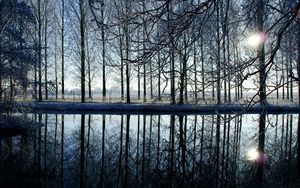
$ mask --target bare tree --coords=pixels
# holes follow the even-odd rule
[[[44,49],[45,47],[44,54],[44,79],[45,95],[45,99],[48,100],[48,15],[49,17],[48,10],[49,6],[48,4],[48,0],[45,0],[44,11]]]
[[[81,73],[81,102],[85,102],[85,62],[86,60],[85,55],[86,51],[85,46],[85,8],[84,10],[85,6],[84,0],[79,0],[80,18],[80,42],[81,40],[80,46],[81,56],[80,54],[81,60],[81,69],[80,67]]]
[[[61,72],[62,70],[61,75],[62,73],[61,77],[62,95],[62,99],[64,99],[65,89],[65,57],[65,48],[64,44],[65,40],[65,1],[63,0],[61,0]]]
[[[42,101],[42,21],[41,4],[41,0],[37,0],[37,15],[38,33],[38,100],[41,101]]]
[[[266,82],[267,76],[265,66],[265,53],[264,44],[263,42],[258,46],[258,50],[259,68],[259,91],[260,103],[263,105],[265,105],[267,101],[266,100]],[[257,22],[258,32],[263,33],[264,31],[264,22],[265,6],[264,1],[257,1],[257,8],[258,6],[257,15]]]

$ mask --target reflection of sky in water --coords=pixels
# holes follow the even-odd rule
[[[242,115],[242,121],[240,153],[241,160],[247,159],[247,152],[250,149],[257,149],[258,143],[258,127],[259,115],[255,114]],[[276,117],[276,115],[268,115],[266,126],[266,137],[265,142],[266,147],[266,152],[270,152],[270,154],[266,153],[268,155],[276,154],[279,151],[269,151],[267,146],[273,146],[276,139],[278,140],[280,136],[279,133],[282,129],[286,132],[286,127],[282,127],[282,125],[287,123],[286,121],[288,115],[281,115]],[[150,121],[152,121],[152,131],[156,133],[157,129],[158,116],[142,115],[130,115],[130,137],[137,138],[138,130],[138,118],[140,118],[139,131],[140,138],[142,136],[143,122],[143,118],[146,117],[146,135],[150,130]],[[80,131],[81,115],[64,115],[65,125],[65,137],[67,142],[71,142],[66,146],[71,146],[75,143],[71,140],[73,134]],[[119,135],[121,124],[121,115],[106,115],[106,136],[110,137],[114,135]],[[103,115],[92,114],[91,117],[91,129],[94,134],[99,136],[99,142],[102,132],[102,123]],[[169,140],[169,136],[170,116],[162,114],[160,122],[161,139]],[[211,125],[212,117],[204,117],[205,128],[205,132],[209,132],[211,129]],[[195,116],[188,116],[187,123],[187,129],[192,131],[194,124]],[[200,129],[199,127],[203,117],[200,114],[197,118],[197,128]],[[123,130],[125,133],[126,127],[126,115],[123,115]],[[295,134],[291,137],[296,137],[297,127],[292,125],[292,132]],[[233,130],[235,118],[230,122],[231,130]],[[294,125],[298,120],[295,114],[292,119]],[[88,114],[85,117],[85,126],[88,127]],[[178,129],[178,118],[176,115],[175,122],[176,122],[175,129]],[[56,119],[51,114],[48,118]],[[225,125],[221,120],[221,127]],[[59,123],[61,120],[61,115],[59,115]],[[221,136],[224,129],[221,128]],[[234,131],[230,131],[232,137]],[[49,128],[54,125],[48,125]],[[215,115],[214,119],[216,119]]]

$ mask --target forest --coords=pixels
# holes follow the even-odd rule
[[[300,0],[0,0],[0,185],[7,187],[216,187],[300,187],[300,13]]]
[[[300,33],[299,12],[300,4],[298,0],[183,0],[83,0],[0,0],[0,101],[65,101],[70,100],[78,102],[123,102],[128,103],[161,102],[173,104],[195,104],[254,103],[267,104],[275,101],[299,104],[300,46]]]

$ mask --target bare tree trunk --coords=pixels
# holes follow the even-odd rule
[[[180,88],[179,97],[179,104],[181,104],[181,106],[184,102],[183,96],[184,86],[184,72],[185,71],[181,70],[180,75],[180,86],[179,90]],[[183,65],[184,67],[184,62],[183,58],[179,58],[181,59],[182,62],[183,60]]]
[[[282,54],[281,57],[281,68],[282,72],[281,70],[282,77],[281,75],[282,81],[282,98],[285,99],[285,81],[284,66],[284,59]]]
[[[241,80],[241,74],[238,75],[239,79],[239,90],[238,88],[239,92],[239,98],[242,99],[243,97],[243,86]],[[237,62],[240,62],[239,50],[237,47]]]
[[[161,54],[159,49],[158,54],[158,99],[160,102],[161,98],[161,69],[162,71],[161,62]]]
[[[290,99],[290,92],[289,85],[290,87],[289,79],[289,75],[290,65],[288,59],[288,57],[291,55],[287,52],[284,54],[286,55],[285,62],[286,70],[285,68],[286,78],[286,83],[287,81],[286,87],[286,91],[287,99]]]
[[[236,73],[234,75],[234,97],[236,101],[239,97],[239,75],[240,74]],[[233,45],[233,61],[236,62],[239,62],[237,60],[237,47],[235,43]],[[238,67],[238,63],[237,63],[237,65]]]
[[[125,5],[126,23],[124,28],[125,42],[125,50],[126,68],[125,67],[126,75],[126,90],[127,88],[126,97],[126,103],[130,103],[130,70],[129,70],[130,68],[129,63],[130,65],[129,58],[129,26],[129,22],[130,16],[129,18],[130,10],[130,0],[126,0]]]
[[[288,61],[289,65],[288,75],[291,75],[293,74],[293,61],[292,57],[293,58],[292,54],[289,54],[288,58],[289,57]],[[293,100],[293,78],[290,76],[290,88],[289,86],[290,92],[290,98],[292,102]],[[289,49],[293,49],[292,42],[292,36],[290,32],[289,34]]]
[[[45,65],[44,63],[45,71],[44,69],[45,73],[44,72],[45,76],[44,75],[45,82],[45,99],[48,100],[48,59],[47,55],[48,57],[47,49],[48,45],[47,42],[48,44],[47,38],[48,40],[48,9],[47,11],[48,7],[48,0],[45,0],[45,10],[44,14],[45,24],[44,33],[45,31],[44,36],[44,45],[45,49],[44,53],[45,52],[44,56],[45,60]]]
[[[149,69],[150,73],[150,98],[153,99],[153,73],[152,64],[150,61],[150,66],[149,64],[150,67],[150,71]]]
[[[140,65],[138,65],[138,71],[137,69],[138,75],[137,74],[138,82],[138,100],[142,99],[141,98],[141,72],[140,68],[141,70]]]
[[[80,47],[81,51],[81,102],[85,102],[85,15],[84,4],[84,0],[79,0],[80,16],[80,27],[81,45]]]
[[[143,59],[143,63],[142,61],[143,65],[143,101],[146,102],[147,88],[147,83],[146,79],[147,79],[146,75],[147,75],[146,67],[146,63],[147,63],[144,57]],[[146,38],[146,28],[147,30],[146,22],[143,14],[143,36],[142,34],[143,38],[143,55],[145,54],[146,46],[146,42],[145,44]],[[142,7],[144,12],[146,8],[145,1],[143,1],[143,7]]]
[[[224,82],[223,80],[224,88],[224,102],[227,102],[227,80],[226,73],[227,69],[225,68],[226,66],[226,60],[227,62],[226,55],[226,35],[227,29],[226,24],[227,24],[225,19],[224,10],[224,1],[222,0],[220,0],[219,7],[220,5],[220,22],[222,33],[222,39],[220,37],[220,40],[222,40],[222,46],[221,45],[222,51],[222,57],[223,67],[222,65],[223,72],[223,76]]]
[[[124,98],[124,65],[123,48],[123,39],[124,41],[122,30],[123,32],[124,28],[120,23],[118,26],[119,45],[120,65],[120,73],[121,95],[121,99],[123,102]],[[121,15],[122,9],[120,5],[119,6],[116,0],[114,3],[114,4],[117,8],[117,16],[120,17],[121,17]]]
[[[102,0],[101,5],[101,32],[102,48],[102,93],[103,99],[105,102],[106,96],[106,59],[105,61],[106,56],[105,41],[105,35],[104,18],[104,8],[105,10],[104,0]]]
[[[170,69],[171,75],[171,103],[174,104],[176,103],[176,96],[175,81],[175,59],[174,50],[171,46],[171,57],[170,55],[171,59],[171,71]],[[173,43],[172,41],[171,43]]]
[[[170,42],[169,46],[170,60],[170,75],[171,85],[170,89],[171,93],[171,103],[174,104],[176,103],[176,99],[175,84],[175,58],[173,46],[174,45],[172,29],[169,22],[168,23],[168,24],[169,44]],[[169,20],[171,20],[171,15],[172,3],[170,0],[167,5],[167,9],[168,13],[167,18]]]
[[[62,91],[62,99],[64,99],[64,96],[65,92],[64,94],[65,86],[64,88],[65,82],[65,67],[64,69],[65,63],[64,57],[65,55],[64,42],[65,40],[64,39],[65,35],[64,26],[65,28],[64,23],[65,5],[64,1],[66,0],[61,0],[62,4],[61,21],[62,22],[61,29],[61,59],[62,57],[61,62],[62,74],[61,79],[62,89],[61,93]]]
[[[89,46],[88,31],[87,33],[86,45],[87,61],[87,65],[88,71],[87,69],[88,79],[88,98],[91,99],[92,99],[92,89],[91,82],[92,84],[91,71],[91,66],[90,53]]]
[[[227,41],[226,43],[227,49],[227,62],[229,66],[230,64],[230,41],[229,36],[230,28],[228,28],[229,26],[229,24],[228,24],[230,21],[228,17],[228,14],[230,6],[230,0],[226,0],[226,5],[225,18],[225,22],[227,26],[225,30],[226,30],[226,33],[225,33]],[[230,70],[226,73],[228,74],[227,78],[228,82],[228,102],[231,103],[231,70]]]
[[[186,81],[187,65],[187,50],[186,52],[187,48],[185,44],[184,53],[180,55],[182,55],[181,62],[182,60],[182,70],[180,74],[180,97],[179,104],[184,104],[184,91],[186,87]],[[183,42],[185,43],[185,41]]]
[[[146,100],[147,96],[146,98],[146,92],[147,88],[146,85],[147,87],[146,78],[146,62],[143,62],[143,102],[146,102],[147,98]],[[144,45],[144,42],[143,43]]]
[[[220,51],[221,53],[220,42],[221,38],[220,37],[220,7],[219,9],[220,4],[220,0],[217,0],[216,3],[217,18],[216,24],[217,24],[217,57],[217,64],[216,68],[217,74],[216,82],[217,86],[216,85],[217,93],[217,104],[218,106],[221,102],[221,62],[220,57],[221,59]]]
[[[202,99],[205,100],[205,76],[204,72],[205,74],[204,63],[204,56],[203,43],[203,39],[204,41],[202,34],[200,38],[200,42],[201,58],[201,71],[202,87]]]
[[[141,98],[141,66],[139,62],[137,65],[137,74],[138,84],[137,82],[138,86],[138,100],[142,99]],[[141,51],[140,46],[138,43],[137,48],[137,56],[140,57],[140,49]],[[140,31],[138,28],[137,33],[137,41],[140,41]]]
[[[42,101],[42,54],[41,50],[42,46],[42,27],[41,10],[41,0],[38,0],[38,18],[38,73],[39,71],[38,78],[39,82],[38,87],[38,101]]]
[[[259,69],[260,72],[259,77],[259,93],[260,101],[261,105],[265,105],[267,103],[266,98],[266,77],[267,79],[265,64],[265,56],[264,43],[262,42],[258,48]],[[264,1],[258,0],[257,20],[257,24],[259,32],[264,32],[264,5]]]
[[[54,40],[54,61],[55,65],[54,63],[55,68],[54,66],[55,78],[55,98],[57,102],[58,96],[58,71],[57,56],[57,34],[55,30],[54,35],[55,33]]]
[[[195,100],[194,98],[195,103],[197,103],[198,99],[197,100],[198,96],[198,90],[197,83],[198,85],[197,78],[197,55],[196,44],[196,40],[193,45],[193,58],[194,74],[194,89],[195,91],[194,96]]]
[[[120,59],[121,63],[120,67],[121,77],[121,99],[123,102],[124,98],[124,64],[123,49],[123,37],[121,35],[121,28],[119,25],[119,33],[120,37],[119,41],[120,55]]]
[[[276,86],[277,89],[278,88],[277,90],[276,88],[276,98],[278,101],[279,97],[279,78],[278,79],[279,76],[278,71],[279,71],[277,67],[275,71],[275,78],[276,76],[275,80],[276,79],[275,83],[276,81]]]

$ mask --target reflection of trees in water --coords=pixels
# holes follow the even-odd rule
[[[286,115],[269,115],[263,114],[259,116],[257,129],[258,133],[256,142],[258,147],[257,147],[261,157],[258,161],[242,161],[241,167],[243,164],[242,176],[241,180],[243,185],[249,185],[249,181],[253,187],[263,187],[273,185],[280,187],[296,187],[300,185],[299,178],[296,165],[298,160],[297,148],[298,146],[297,126],[294,122],[296,117],[300,115],[284,114]]]
[[[46,186],[47,184],[55,186],[60,186],[56,181],[59,177],[58,171],[59,167],[58,166],[60,159],[56,157],[56,152],[54,136],[55,136],[55,131],[48,129],[49,121],[55,122],[55,120],[49,118],[44,115],[36,114],[31,117],[36,121],[42,122],[44,126],[38,128],[36,132],[4,139],[0,140],[0,185],[6,187],[29,187]]]
[[[300,113],[298,116],[298,121],[297,136],[297,147],[298,145],[297,150],[297,165],[298,177],[300,177]]]
[[[297,178],[296,170],[299,157],[297,147],[299,143],[296,124],[295,115],[262,115],[257,120],[257,132],[254,141],[259,151],[266,153],[267,161],[264,166],[252,161],[247,161],[244,155],[245,146],[240,143],[243,138],[242,126],[243,116],[233,118],[229,115],[205,115],[183,116],[172,115],[168,116],[161,115],[84,115],[74,116],[74,126],[71,132],[66,125],[68,115],[32,115],[36,120],[46,124],[29,137],[27,135],[0,140],[0,155],[1,183],[8,183],[14,185],[69,187],[109,187],[113,186],[130,187],[152,186],[157,187],[169,186],[178,187],[227,187],[248,186],[251,182],[260,183],[256,185],[294,185]],[[267,123],[263,127],[263,121]]]

